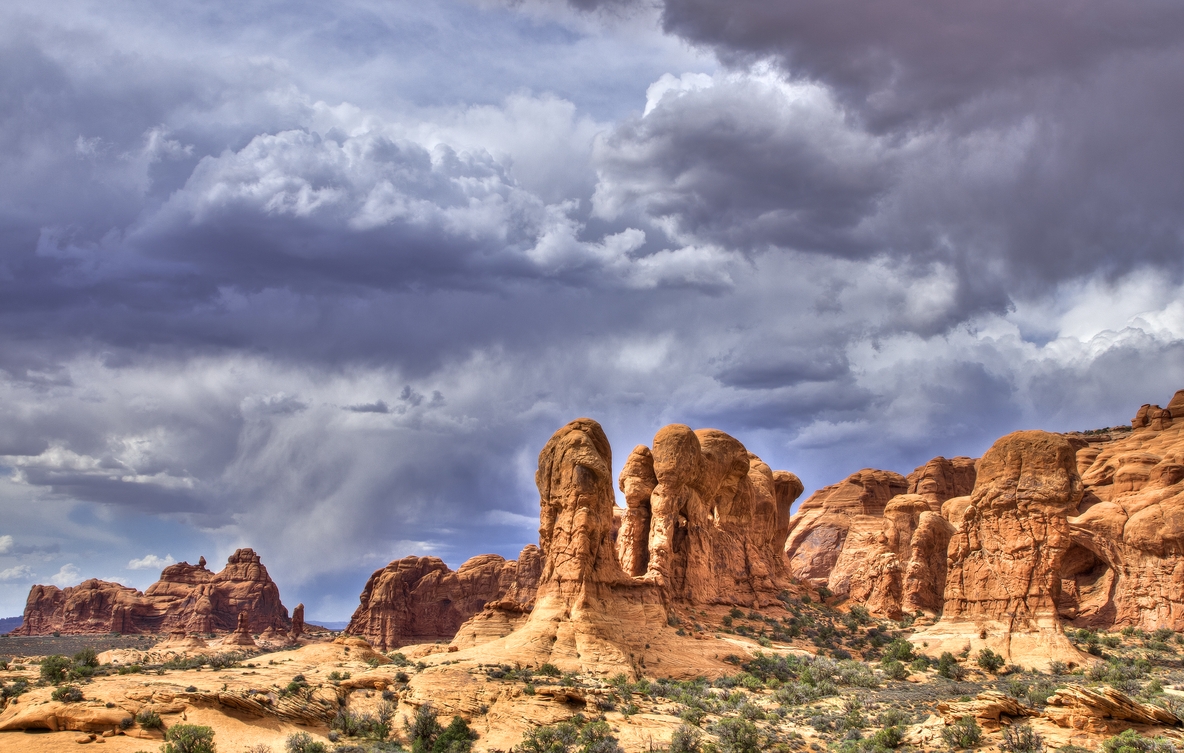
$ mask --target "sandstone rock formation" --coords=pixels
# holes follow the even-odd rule
[[[599,423],[587,418],[574,420],[556,432],[540,452],[536,482],[540,495],[539,547],[543,565],[534,607],[522,625],[503,638],[479,647],[482,656],[490,659],[511,658],[515,661],[550,662],[562,669],[593,667],[602,672],[637,672],[637,658],[669,628],[663,595],[657,583],[628,576],[619,564],[612,540],[615,501],[612,489],[611,447]]]
[[[303,634],[305,625],[304,622],[304,607],[303,603],[299,603],[293,610],[291,622],[291,628],[288,635],[289,642],[293,644],[297,643]]]
[[[1178,726],[1181,722],[1174,714],[1159,706],[1141,703],[1114,688],[1104,687],[1093,689],[1076,684],[1072,684],[1055,692],[1050,697],[1044,715],[1059,726],[1100,734],[1115,734],[1134,725],[1157,725]]]
[[[985,729],[989,731],[998,730],[1006,719],[1021,719],[1039,715],[1037,710],[1001,692],[990,690],[979,693],[974,699],[966,701],[945,701],[937,703],[937,708],[946,724],[952,724],[966,716],[971,716]]]
[[[940,512],[942,504],[950,498],[964,496],[970,494],[974,486],[976,478],[976,459],[960,456],[949,459],[940,456],[917,468],[906,477],[908,484],[908,493],[920,495],[929,501],[933,512]]]
[[[517,561],[508,561],[495,554],[481,555],[466,561],[455,573],[439,558],[409,556],[391,563],[371,576],[360,597],[360,604],[345,631],[347,635],[360,636],[384,650],[411,644],[450,640],[465,621],[481,612],[487,604],[498,603],[502,609],[524,613],[533,602],[541,565],[537,547],[528,544]]]
[[[1184,630],[1184,421],[1166,422],[1148,420],[1127,436],[1081,449],[1076,452],[1086,494],[1069,527],[1072,544],[1061,570],[1062,592],[1058,604],[1061,614],[1076,625],[1105,628],[1127,626]],[[1179,391],[1169,404],[1170,410],[1184,417],[1184,391]],[[1139,416],[1131,423],[1140,424]]]
[[[243,548],[230,555],[225,569],[215,574],[206,569],[204,556],[197,566],[182,562],[165,568],[159,580],[142,593],[122,585],[91,579],[75,587],[33,586],[28,597],[22,626],[13,633],[21,635],[44,635],[56,632],[69,634],[118,632],[124,634],[186,632],[204,633],[227,632],[236,628],[238,615],[245,610],[251,614],[250,627],[254,633],[271,628],[289,630],[288,610],[281,603],[278,589],[253,549]]]
[[[1074,447],[1062,436],[1036,431],[1011,433],[997,441],[979,462],[976,484],[960,525],[954,532],[948,547],[949,560],[941,621],[912,637],[915,642],[928,641],[928,652],[990,648],[1008,659],[1021,656],[1027,666],[1047,666],[1053,659],[1078,664],[1089,660],[1066,640],[1056,606],[1061,587],[1060,571],[1071,545],[1068,519],[1082,499],[1083,485],[1077,470]]]
[[[245,611],[238,614],[236,630],[223,640],[223,645],[234,646],[254,647],[257,645],[252,636],[250,629],[250,621],[249,614]]]
[[[792,472],[774,471],[733,437],[712,428],[695,431],[684,425],[666,426],[656,434],[652,450],[642,445],[634,449],[620,474],[619,487],[625,494],[627,509],[617,544],[621,564],[629,575],[657,583],[671,601],[693,604],[724,603],[752,606],[774,603],[778,594],[792,583],[782,550],[788,533],[790,507],[802,490],[802,483]]]

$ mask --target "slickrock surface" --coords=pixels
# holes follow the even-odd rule
[[[1135,725],[1155,725],[1178,726],[1181,722],[1174,714],[1159,706],[1141,703],[1114,688],[1104,687],[1093,689],[1073,684],[1055,691],[1049,699],[1044,715],[1062,727],[1076,729],[1098,734],[1113,734]]]
[[[755,606],[774,604],[779,593],[792,585],[783,552],[789,526],[789,508],[804,488],[794,473],[774,471],[733,437],[714,429],[691,430],[688,426],[677,424],[664,427],[655,436],[652,450],[642,445],[635,448],[623,467],[618,484],[625,495],[627,508],[617,544],[620,561],[628,575],[656,583],[671,601],[690,604],[737,604]]]
[[[996,691],[985,691],[968,701],[939,702],[938,709],[946,724],[953,724],[963,717],[971,716],[985,729],[991,731],[999,729],[1005,718],[1014,719],[1022,719],[1040,714],[1037,710],[1003,693]]]
[[[37,585],[31,589],[25,609],[23,624],[13,633],[20,635],[47,635],[57,631],[66,634],[115,632],[125,634],[186,632],[203,633],[234,631],[240,612],[249,611],[251,631],[260,633],[269,628],[286,631],[291,627],[287,610],[281,603],[278,588],[253,550],[244,547],[231,555],[225,568],[216,574],[206,569],[204,557],[196,566],[184,562],[165,567],[159,580],[142,593],[118,584],[91,579],[77,586],[60,589],[55,586]]]
[[[393,562],[371,575],[360,597],[360,605],[352,617],[345,633],[362,637],[384,650],[412,644],[451,640],[465,621],[481,613],[487,605],[497,603],[505,614],[524,613],[533,602],[542,563],[536,547],[528,544],[517,561],[508,561],[495,554],[480,555],[466,561],[455,573],[439,558],[410,556]],[[503,627],[491,631],[500,636],[509,631]]]
[[[979,462],[977,481],[961,523],[950,539],[943,614],[937,624],[913,636],[914,642],[929,641],[929,651],[958,651],[968,644],[975,652],[985,647],[1030,666],[1045,667],[1054,659],[1077,665],[1090,660],[1065,638],[1056,603],[1061,588],[1060,573],[1070,542],[1068,515],[1077,510],[1084,489],[1077,471],[1074,447],[1063,436],[1037,431],[1011,433],[997,441]]]

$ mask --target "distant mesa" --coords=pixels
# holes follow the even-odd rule
[[[94,579],[63,589],[50,585],[35,585],[30,591],[21,626],[12,632],[16,635],[85,634],[119,633],[126,634],[199,633],[229,633],[239,628],[239,614],[247,613],[249,631],[260,634],[271,627],[286,633],[292,629],[288,611],[281,602],[278,589],[253,549],[243,548],[231,555],[222,571],[214,573],[206,569],[204,556],[196,566],[183,562],[168,566],[162,572],[159,580],[143,592],[118,584]]]

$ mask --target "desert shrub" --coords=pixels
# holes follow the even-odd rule
[[[1103,753],[1177,753],[1177,747],[1168,739],[1161,737],[1150,738],[1142,737],[1132,729],[1128,729],[1104,742],[1102,746]]]
[[[45,682],[57,685],[64,680],[68,671],[72,666],[72,662],[66,657],[59,655],[52,655],[42,660],[40,667],[40,678]]]
[[[838,671],[838,684],[869,688],[876,688],[879,683],[873,671],[863,663],[851,660],[844,660],[839,662]]]
[[[984,648],[978,652],[976,659],[977,665],[984,670],[992,673],[996,672],[1004,666],[1005,661],[1002,656],[988,648]]]
[[[131,665],[126,665],[118,667],[116,671],[118,675],[136,674],[141,673],[144,669],[138,664],[133,664]]]
[[[957,750],[972,748],[980,742],[982,737],[982,730],[972,716],[964,716],[953,724],[945,727],[941,732],[942,739],[950,747]]]
[[[395,674],[394,678],[396,682],[403,683],[409,682],[409,676],[406,672],[400,671]]]
[[[1125,692],[1134,693],[1140,689],[1139,679],[1146,676],[1150,669],[1150,663],[1143,659],[1129,660],[1117,658],[1111,658],[1104,663],[1096,664],[1087,671],[1086,675],[1087,679],[1097,682],[1103,682]]]
[[[692,725],[698,728],[706,714],[706,710],[700,705],[689,705],[683,708],[678,714],[679,718],[686,723],[682,726]]]
[[[939,658],[937,665],[937,673],[941,676],[949,679],[960,680],[965,676],[965,670],[957,661],[953,654],[949,652],[943,652]]]
[[[886,645],[881,661],[894,660],[902,662],[911,662],[915,657],[914,650],[912,645],[909,641],[898,638]]]
[[[287,753],[326,753],[327,748],[324,743],[318,741],[307,732],[302,732],[304,731],[291,734],[287,737],[285,744],[285,749]]]
[[[1068,673],[1068,667],[1063,661],[1052,661],[1049,665],[1049,673],[1053,675],[1064,675]]]
[[[330,672],[327,678],[330,682],[338,683],[344,680],[350,679],[351,675],[349,672],[342,672],[335,670]]]
[[[901,662],[894,659],[882,661],[881,668],[887,678],[891,680],[903,680],[907,678],[910,673],[908,668]]]
[[[7,658],[0,657],[0,670],[7,671],[9,668],[9,664],[10,660]]]
[[[133,717],[125,717],[119,721],[119,725],[120,729],[125,730],[129,729],[133,726],[135,722]]]
[[[454,716],[451,722],[439,735],[433,745],[432,749],[433,753],[469,753],[472,748],[472,743],[478,736],[460,716]]]
[[[406,656],[401,652],[392,652],[386,656],[388,656],[394,666],[399,667],[407,666],[410,663]]]
[[[166,742],[161,748],[161,753],[215,753],[214,732],[210,727],[190,724],[176,724],[168,729],[165,738]]]
[[[596,721],[584,725],[580,732],[578,742],[580,746],[580,753],[625,753],[608,724],[602,721]]]
[[[702,747],[702,736],[700,732],[694,728],[684,724],[675,730],[672,736],[669,749],[669,753],[701,753]]]
[[[85,699],[82,692],[78,687],[70,685],[65,685],[54,690],[51,696],[52,700],[66,703],[79,702]]]
[[[1027,724],[1005,727],[1003,731],[1002,740],[999,745],[1000,750],[1006,753],[1042,753],[1044,746],[1042,737]]]
[[[881,728],[868,739],[872,748],[876,750],[890,749],[894,749],[900,746],[904,738],[904,730],[900,726],[892,725]]]
[[[145,709],[137,713],[135,717],[136,722],[141,728],[148,729],[159,729],[163,727],[163,721],[158,713],[155,711]]]
[[[7,685],[0,683],[0,699],[7,699],[17,697],[27,692],[28,686],[27,680],[23,678],[19,678]]]
[[[569,722],[564,722],[553,726],[541,726],[525,733],[521,742],[515,749],[515,753],[569,753],[579,738],[579,729],[573,724]]]
[[[543,676],[550,677],[560,677],[562,674],[560,670],[553,664],[549,663],[544,663],[539,668],[536,673]]]
[[[1027,692],[1027,699],[1030,704],[1034,706],[1045,706],[1049,698],[1056,690],[1056,686],[1048,682],[1041,681],[1033,685]]]
[[[77,666],[99,667],[99,664],[95,650],[88,647],[80,651],[73,656],[73,663]]]
[[[717,735],[720,753],[760,753],[760,746],[759,731],[753,722],[744,719],[730,718],[724,718],[712,726],[712,731]]]
[[[437,713],[431,705],[426,703],[418,708],[413,717],[404,721],[404,728],[414,753],[425,753],[432,750],[436,741],[443,729],[439,723]]]

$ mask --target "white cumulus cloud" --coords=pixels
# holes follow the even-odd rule
[[[0,537],[0,554],[8,553],[12,549],[14,541],[12,535],[4,535]]]
[[[173,564],[175,561],[171,554],[167,554],[163,559],[153,554],[148,554],[143,557],[138,559],[133,559],[128,562],[127,568],[132,570],[151,569],[162,569],[167,566]]]
[[[23,565],[20,565],[0,571],[0,582],[26,580],[32,578],[32,570],[27,566]]]
[[[57,573],[50,577],[51,583],[60,587],[76,585],[79,581],[80,571],[73,563],[67,563],[61,567]]]

